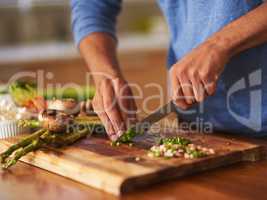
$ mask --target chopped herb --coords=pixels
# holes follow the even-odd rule
[[[133,138],[137,136],[140,133],[137,133],[134,129],[130,129],[122,135],[117,141],[113,141],[111,142],[111,146],[120,146],[120,144],[128,144],[131,148],[133,145],[133,141],[132,143]]]
[[[160,140],[160,144],[168,144],[172,145],[176,144],[178,145],[185,146],[192,143],[191,142],[191,141],[185,138],[179,137],[175,137],[171,138],[163,138]]]
[[[197,146],[194,144],[189,140],[185,138],[179,137],[173,137],[171,138],[162,138],[159,143],[158,145],[152,146],[148,154],[149,157],[163,157],[167,159],[175,157],[183,157],[187,159],[200,158],[216,153],[213,149],[204,148],[206,147]]]
[[[126,143],[131,143],[133,138],[138,135],[136,131],[133,129],[129,129],[128,131],[121,136],[118,140],[119,142]]]

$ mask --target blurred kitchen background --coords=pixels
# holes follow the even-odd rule
[[[50,83],[70,83],[85,84],[85,80],[84,73],[88,70],[85,65],[73,43],[71,29],[69,0],[0,0],[0,80],[2,84],[7,82],[13,75],[20,71],[32,71],[43,70],[54,74],[53,79],[45,80]],[[158,90],[144,87],[148,83],[159,83],[164,89],[164,97],[167,97],[166,88],[166,57],[168,46],[168,30],[159,8],[154,0],[124,0],[122,13],[119,18],[118,30],[119,44],[119,55],[120,63],[125,75],[129,82],[136,83],[142,86],[146,96],[158,94]]]

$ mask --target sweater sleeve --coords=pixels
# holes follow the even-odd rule
[[[116,39],[116,23],[118,14],[120,13],[122,0],[71,0],[72,22],[72,29],[76,45],[79,46],[80,42],[87,36],[95,32],[104,32],[108,33]]]

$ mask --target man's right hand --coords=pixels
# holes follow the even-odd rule
[[[104,77],[99,80],[96,85],[96,93],[93,100],[93,106],[94,110],[98,115],[100,119],[104,125],[107,132],[111,140],[115,141],[128,129],[130,125],[136,121],[136,105],[133,97],[132,92],[128,84],[124,79],[119,77],[113,78],[108,78]]]
[[[97,32],[89,35],[80,42],[80,50],[93,76],[96,87],[96,93],[92,103],[94,110],[98,115],[102,122],[111,140],[116,140],[128,129],[130,124],[136,120],[136,105],[130,87],[123,77],[119,67],[119,65],[116,54],[116,48],[117,44],[113,37],[107,33]]]

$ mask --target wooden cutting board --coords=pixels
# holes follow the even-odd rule
[[[105,191],[117,195],[150,185],[159,182],[172,179],[190,174],[244,161],[255,161],[261,159],[263,152],[263,146],[231,138],[227,138],[213,134],[208,135],[204,134],[188,133],[179,133],[184,137],[189,138],[193,142],[211,148],[215,148],[216,154],[205,158],[190,160],[179,158],[169,159],[159,158],[151,158],[147,156],[147,150],[154,144],[154,137],[146,135],[139,139],[138,143],[131,147],[127,145],[122,145],[118,147],[112,147],[107,138],[103,135],[95,135],[82,140],[70,147],[59,149],[46,149],[31,153],[23,158],[22,161],[49,171],[69,178],[79,182]],[[4,150],[8,147],[16,142],[20,138],[14,138],[7,140],[0,140],[0,151]]]

